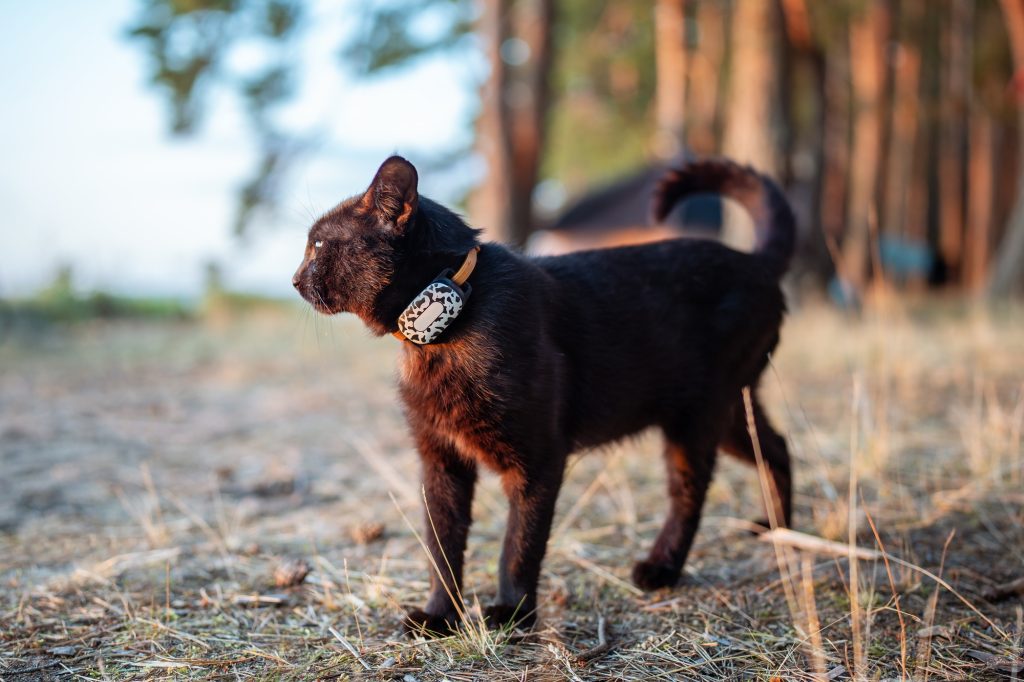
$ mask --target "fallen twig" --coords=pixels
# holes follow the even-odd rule
[[[41,671],[61,664],[60,661],[52,661],[47,663],[42,664],[26,668],[16,669],[3,671],[4,676],[15,676],[28,674]]]
[[[582,664],[599,657],[608,652],[612,647],[606,636],[606,622],[604,616],[600,615],[598,621],[598,644],[595,646],[576,655],[577,664]]]
[[[1013,596],[1020,595],[1024,595],[1024,576],[1012,581],[991,587],[984,592],[982,596],[988,601],[993,602],[1001,601]]]

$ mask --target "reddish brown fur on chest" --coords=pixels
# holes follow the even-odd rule
[[[427,428],[434,434],[452,444],[461,456],[503,474],[520,469],[513,448],[500,437],[500,424],[505,402],[491,390],[490,376],[495,370],[493,356],[483,344],[474,345],[471,341],[460,341],[442,345],[407,348],[401,364],[400,389],[410,422],[414,427]]]

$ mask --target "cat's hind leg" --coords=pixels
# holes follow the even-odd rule
[[[705,436],[679,436],[666,431],[665,460],[668,478],[669,508],[668,516],[647,558],[634,565],[632,576],[634,583],[643,590],[650,590],[673,586],[677,583],[698,527],[706,494],[713,472],[716,454],[716,444],[713,439]]]
[[[789,527],[792,516],[792,481],[790,456],[785,439],[773,427],[755,394],[752,400],[752,405],[757,441],[770,478],[770,486],[773,497],[772,502],[776,525]],[[731,420],[719,446],[726,452],[748,463],[756,466],[756,454],[753,441],[749,432],[747,412],[742,400],[733,407]],[[766,520],[757,522],[766,527],[770,524]]]

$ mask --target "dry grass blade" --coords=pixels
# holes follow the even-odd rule
[[[903,678],[907,677],[907,629],[900,603],[900,597],[891,568],[889,559],[885,552],[884,544],[871,515],[865,510],[866,517],[881,551],[896,613],[898,617],[900,630],[900,671]]]
[[[384,455],[379,447],[375,448],[363,437],[354,433],[349,433],[348,440],[365,463],[389,486],[389,492],[396,493],[402,497],[404,503],[408,506],[415,506],[420,502],[414,485],[408,476],[401,474],[394,466],[388,457]]]
[[[752,402],[750,387],[743,387],[742,394],[746,416],[747,431],[753,446],[763,502],[767,512],[771,531],[779,530],[779,497],[762,453]],[[794,622],[800,622],[795,577],[795,558],[788,553],[784,545],[772,542],[789,612]]]
[[[371,670],[372,668],[362,657],[350,642],[336,630],[331,626],[328,630],[342,645],[345,649],[349,651],[358,662],[367,670]]]
[[[757,538],[764,542],[788,546],[815,554],[845,557],[853,556],[861,560],[878,560],[883,558],[883,553],[872,549],[856,546],[851,549],[850,545],[829,540],[790,529],[782,527],[761,534]]]
[[[849,585],[850,619],[852,631],[852,641],[854,656],[852,672],[856,678],[866,678],[865,646],[862,630],[859,571],[856,536],[857,532],[856,504],[857,498],[857,462],[859,458],[858,433],[858,420],[861,402],[861,378],[854,376],[849,459],[849,491],[847,503],[848,522],[847,526],[848,538]]]
[[[818,615],[816,604],[813,576],[813,570],[809,556],[804,555],[801,561],[801,573],[803,588],[803,602],[807,623],[807,629],[811,645],[810,652],[811,667],[815,674],[822,677],[826,675],[826,666],[820,621]]]

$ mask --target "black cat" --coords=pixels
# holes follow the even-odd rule
[[[740,390],[755,386],[778,340],[785,307],[779,283],[794,249],[795,231],[793,212],[774,182],[729,161],[702,161],[666,174],[654,196],[653,213],[658,220],[688,195],[716,192],[739,201],[755,218],[759,244],[754,253],[740,253],[715,242],[686,240],[530,259],[494,243],[479,244],[478,233],[452,212],[417,193],[417,170],[397,155],[384,161],[367,191],[342,203],[311,226],[304,260],[292,280],[301,295],[322,313],[355,312],[376,335],[397,334],[403,339],[400,390],[420,456],[428,516],[425,538],[436,566],[426,607],[408,613],[406,627],[436,633],[455,628],[463,567],[474,486],[480,466],[498,473],[510,504],[496,603],[484,611],[490,625],[533,623],[539,574],[567,458],[574,451],[607,443],[655,425],[665,433],[669,515],[647,558],[633,568],[635,584],[647,590],[675,585],[697,530],[718,447],[749,462],[755,461]],[[773,479],[782,523],[790,519],[791,483],[788,449],[755,399],[753,407],[762,452]],[[447,324],[430,343],[414,343],[398,330],[398,319],[431,307],[420,293],[443,271],[445,294],[465,305],[457,312],[442,300],[422,323],[430,330],[442,314]]]

